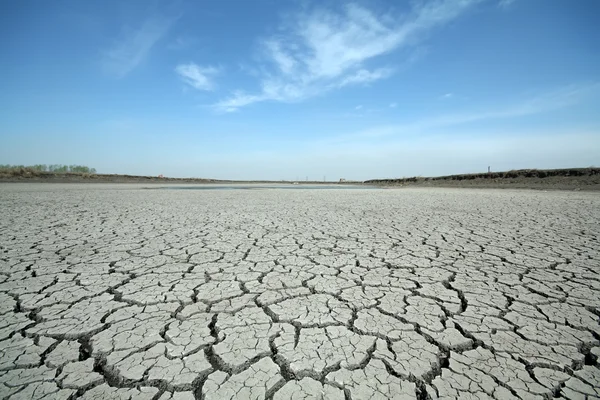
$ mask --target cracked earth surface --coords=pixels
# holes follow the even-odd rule
[[[144,190],[133,185],[0,185],[0,397],[11,399],[390,399],[501,399],[600,399],[600,196],[592,193],[431,189],[389,190],[244,190],[218,191]]]

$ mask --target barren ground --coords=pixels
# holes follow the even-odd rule
[[[234,399],[384,399],[388,398],[543,399],[555,396],[575,399],[600,398],[600,195],[596,193],[445,189],[365,190],[142,190],[140,185],[4,184],[0,186],[0,398],[23,399]]]

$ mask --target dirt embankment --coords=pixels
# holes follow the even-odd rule
[[[169,177],[147,176],[112,174],[99,174],[68,172],[55,172],[39,171],[28,168],[17,168],[6,170],[0,169],[0,182],[26,182],[37,183],[41,182],[54,183],[138,183],[161,184],[207,184],[211,183],[226,184],[271,184],[275,183],[290,184],[293,181],[280,181],[258,180],[245,181],[235,180],[224,180],[204,178],[175,178]],[[304,181],[298,183],[304,185],[327,184],[325,185],[337,184],[338,182]],[[349,182],[349,184],[359,184],[362,182]]]
[[[121,175],[117,174],[98,174],[70,172],[63,173],[39,171],[28,168],[18,168],[20,169],[0,170],[0,182],[38,182],[61,183],[212,183],[219,182],[218,180],[198,178],[174,178],[150,176]]]
[[[436,177],[416,177],[392,179],[379,179],[364,181],[365,184],[392,186],[452,187],[481,188],[524,188],[546,190],[600,190],[600,168],[584,168],[556,169],[548,170],[528,169],[499,172],[452,175]]]
[[[133,183],[176,184],[207,184],[211,183],[228,184],[273,184],[278,183],[283,184],[318,185],[322,185],[342,184],[339,182],[307,181],[301,181],[297,182],[289,181],[253,180],[225,180],[205,178],[179,178],[156,176],[146,176],[111,174],[104,174],[73,172],[55,172],[41,171],[31,168],[25,167],[21,168],[0,169],[0,182],[27,182],[36,183],[40,182],[57,183]],[[361,184],[362,182],[351,181],[343,182],[344,184]]]
[[[600,168],[591,167],[587,168],[553,169],[549,170],[527,169],[502,172],[483,173],[452,175],[436,177],[419,177],[367,180],[362,184],[392,187],[416,186],[425,187],[489,188],[516,188],[550,190],[600,190]],[[239,181],[198,178],[172,178],[166,177],[83,173],[71,172],[63,173],[39,171],[28,168],[20,168],[7,170],[0,169],[0,182],[38,182],[61,183],[153,183],[158,184],[165,183],[190,183],[195,184],[218,183],[226,184],[239,183],[292,183],[281,181]],[[325,182],[310,181],[301,184],[321,184]],[[328,184],[333,184],[338,182],[326,182]],[[360,182],[352,182],[352,184],[361,184]]]

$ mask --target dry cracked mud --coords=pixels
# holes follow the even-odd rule
[[[382,190],[147,190],[137,186],[10,184],[0,186],[0,399],[388,399],[592,399],[600,397],[600,195],[591,193],[436,189]]]

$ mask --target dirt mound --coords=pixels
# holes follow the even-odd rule
[[[549,189],[574,190],[600,190],[600,168],[584,168],[554,169],[549,170],[535,169],[525,169],[500,172],[465,174],[452,175],[436,177],[415,177],[391,179],[378,179],[365,181],[366,184],[385,185],[437,186],[446,187],[518,188]]]
[[[117,174],[103,174],[72,172],[53,172],[41,171],[26,167],[22,168],[0,169],[0,182],[42,182],[65,183],[168,183],[208,183],[217,182],[216,180],[199,178],[174,178],[150,176],[121,175]]]

